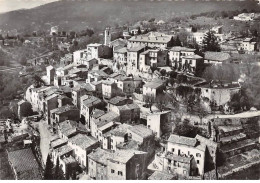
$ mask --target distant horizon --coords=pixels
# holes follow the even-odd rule
[[[33,8],[46,4],[57,1],[61,1],[59,0],[0,0],[0,14],[5,13],[12,11],[25,9],[29,9]],[[254,2],[252,1],[259,2],[258,4],[260,4],[260,0],[240,0],[237,2],[242,1],[249,1]],[[159,0],[162,2],[165,1],[171,1],[175,2],[177,0]],[[191,1],[189,0],[179,0],[184,2],[187,1]],[[202,1],[204,0],[193,0],[196,1]],[[160,1],[158,0],[152,0],[153,1]],[[204,1],[206,2],[211,2],[209,1]],[[147,0],[147,1],[151,1],[151,0]],[[218,0],[214,0],[212,1],[216,1]],[[134,1],[136,1],[135,0],[131,0]],[[229,2],[231,1],[226,1]],[[109,1],[111,0],[107,0]],[[136,0],[137,1],[139,0]]]
[[[57,1],[60,1],[58,0],[0,0],[0,13],[6,13],[12,11],[23,9],[28,9],[32,8],[49,3]]]

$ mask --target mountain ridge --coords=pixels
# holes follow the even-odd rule
[[[0,14],[0,27],[3,31],[15,29],[19,31],[30,31],[48,29],[52,26],[56,25],[60,26],[62,30],[80,30],[86,27],[103,28],[108,25],[112,26],[118,24],[122,25],[126,23],[153,18],[165,20],[178,16],[185,16],[210,11],[240,10],[245,8],[252,9],[258,8],[255,1],[223,2],[212,1],[210,2],[195,1],[191,0],[189,2],[185,1],[178,2],[160,1],[161,2],[147,0],[131,1],[127,0],[113,1],[96,0],[80,1],[74,1],[63,0],[52,2],[29,9],[17,10]]]

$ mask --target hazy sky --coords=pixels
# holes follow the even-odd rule
[[[19,9],[27,9],[31,8],[48,3],[51,2],[56,1],[58,0],[0,0],[0,13],[6,12]]]

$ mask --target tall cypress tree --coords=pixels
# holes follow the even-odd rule
[[[51,160],[50,155],[48,154],[45,168],[44,175],[44,179],[47,180],[52,180],[53,178],[53,172],[52,174],[53,168],[53,164]]]
[[[204,52],[207,51],[213,51],[218,52],[220,51],[220,47],[216,37],[213,32],[209,31],[208,31],[205,36],[202,42],[202,47]]]
[[[174,42],[174,46],[182,46],[182,44],[179,38],[179,36],[177,36]]]
[[[61,170],[60,165],[59,158],[57,158],[55,170],[54,175],[54,179],[57,180],[64,180],[65,179],[62,169]]]

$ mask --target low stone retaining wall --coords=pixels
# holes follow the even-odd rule
[[[219,179],[225,180],[238,179],[259,179],[260,175],[259,176],[260,170],[260,160],[258,160],[258,161],[250,163],[240,167],[233,169],[232,170],[220,175],[219,174]]]

